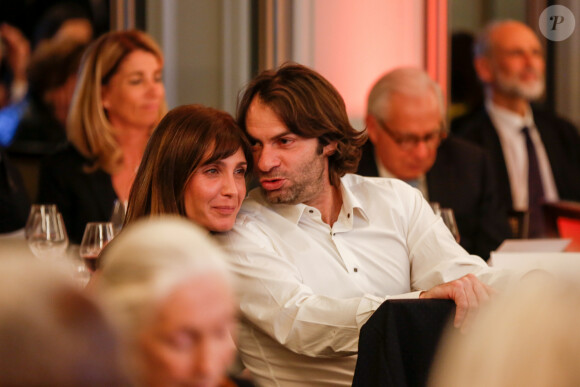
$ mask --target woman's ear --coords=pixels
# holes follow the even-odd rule
[[[108,109],[110,108],[110,102],[108,98],[108,89],[106,85],[103,85],[101,88],[101,100],[103,108],[107,110]]]

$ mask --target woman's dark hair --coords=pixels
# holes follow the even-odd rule
[[[200,167],[229,157],[241,149],[245,156],[250,171],[252,164],[251,146],[245,135],[235,122],[232,116],[225,112],[200,105],[185,105],[172,110],[162,119],[150,138],[130,193],[126,224],[130,223],[138,219],[149,215],[172,214],[186,216],[184,194],[188,182],[193,173]]]

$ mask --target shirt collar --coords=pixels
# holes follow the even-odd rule
[[[267,201],[260,186],[250,191],[249,196],[261,204],[269,208],[281,216],[294,224],[298,224],[305,211],[314,208],[302,203],[293,205],[285,204],[272,204]],[[369,219],[365,212],[363,207],[347,185],[343,183],[343,179],[341,177],[341,190],[343,202],[342,204],[341,213],[344,211],[354,214],[355,208],[360,216],[368,222]]]
[[[367,222],[369,222],[369,219],[367,215],[363,206],[359,200],[354,194],[350,188],[346,183],[345,185],[344,179],[341,178],[341,190],[343,201],[341,212],[345,211],[354,215],[355,211]]]
[[[525,113],[523,117],[507,109],[497,105],[489,98],[485,103],[487,111],[492,121],[499,128],[503,130],[507,130],[519,132],[524,127],[535,128],[532,111],[529,103],[526,107]]]

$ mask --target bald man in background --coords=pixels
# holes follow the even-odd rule
[[[363,154],[357,173],[362,175],[398,178],[419,189],[427,200],[454,210],[460,235],[460,243],[469,253],[478,255],[487,260],[492,250],[496,249],[503,240],[511,236],[506,216],[506,209],[501,206],[496,190],[496,182],[486,153],[478,147],[463,140],[447,136],[444,123],[445,112],[441,89],[423,70],[412,68],[400,68],[387,73],[374,84],[368,97],[366,122],[369,139],[363,149]]]

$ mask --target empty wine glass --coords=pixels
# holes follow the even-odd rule
[[[126,214],[125,204],[119,200],[115,198],[114,206],[110,220],[112,224],[115,235],[119,233],[123,226]]]
[[[42,214],[55,213],[55,215],[58,211],[56,204],[32,204],[30,210],[25,227],[25,239],[29,240],[28,239],[31,233],[33,226],[33,220],[37,218],[37,214]]]
[[[90,272],[94,272],[98,266],[98,257],[102,250],[115,236],[112,222],[89,222],[86,226],[80,247],[79,254],[84,261],[86,266]]]
[[[440,215],[443,221],[448,228],[451,232],[457,242],[459,243],[460,239],[460,235],[457,226],[453,210],[449,208],[441,208],[440,211]]]
[[[37,208],[31,209],[31,213],[27,222],[25,233],[28,245],[34,255],[39,258],[44,259],[51,259],[63,257],[68,245],[68,239],[62,216],[56,209],[55,205],[44,207],[41,205]]]

